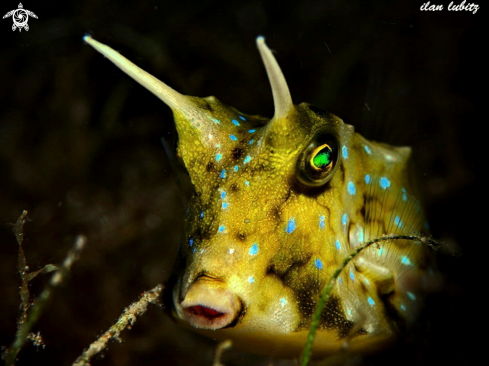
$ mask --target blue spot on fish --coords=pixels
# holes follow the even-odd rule
[[[252,139],[251,141],[250,139],[249,145],[251,145],[254,141],[254,139]]]
[[[257,131],[255,129],[251,129],[247,131],[250,133],[253,133]]]
[[[336,240],[335,245],[336,249],[339,250],[341,249],[341,245],[339,240]]]
[[[342,217],[342,224],[345,225],[347,224],[348,218],[347,214],[345,212]]]
[[[230,139],[234,141],[237,141],[237,137],[234,135],[230,135]]]
[[[214,122],[218,124],[220,123],[220,121],[216,119],[213,119]]]
[[[249,181],[245,181],[245,185],[248,186],[249,186]]]
[[[248,278],[248,282],[250,283],[254,283],[255,281],[253,276],[252,276]]]
[[[215,161],[220,161],[222,158],[222,154],[218,153],[220,154],[217,154],[215,158],[217,160]]]
[[[224,199],[226,196],[226,192],[224,191],[222,192],[221,193],[221,199]]]
[[[353,272],[351,271],[353,270],[350,270],[349,275],[352,281],[353,280],[355,279],[355,276]]]
[[[367,299],[368,303],[373,306],[374,304],[375,306],[375,301],[369,296]]]
[[[366,145],[364,145],[364,148],[367,153],[367,154],[371,154],[371,152],[370,148]]]
[[[350,195],[355,195],[356,191],[356,189],[354,183],[350,181],[349,183],[348,181],[348,191]]]
[[[237,116],[244,121],[246,121],[246,118],[240,115]]]
[[[239,168],[237,164],[235,167],[234,165],[234,171],[237,172]]]
[[[244,162],[244,163],[248,163],[251,159],[251,158],[249,155],[245,157]]]
[[[407,192],[405,188],[401,188],[402,196],[403,201],[407,201]]]
[[[222,232],[221,233],[225,231],[225,226],[223,225],[221,225],[218,230],[220,231],[218,232]]]
[[[369,184],[371,182],[371,178],[369,174],[366,174],[364,178],[366,183]]]
[[[406,311],[406,308],[404,304],[402,304],[401,303],[400,308],[402,311]]]
[[[227,209],[228,205],[228,203],[227,202],[223,202],[222,204],[222,208],[225,209]]]
[[[189,241],[189,246],[192,246],[194,242],[193,238],[190,238]]]
[[[413,293],[409,292],[407,292],[408,297],[412,300],[415,300],[416,298],[416,297]]]
[[[251,247],[249,251],[249,254],[252,255],[256,255],[258,252],[258,244],[256,243],[254,243]]]
[[[232,119],[232,123],[237,126],[239,126],[240,125],[238,121],[234,119]]]
[[[295,222],[295,218],[290,218],[292,219],[289,219],[287,226],[285,230],[286,232],[290,234],[295,230],[296,226]]]
[[[325,217],[323,214],[321,217],[320,215],[319,225],[321,229],[324,229],[325,225]]]
[[[342,154],[343,158],[346,158],[344,159],[348,158],[348,151],[346,146],[343,146],[342,149]]]
[[[287,300],[285,298],[281,298],[280,301],[282,307],[283,307],[287,304]]]
[[[360,228],[358,234],[358,239],[361,244],[364,240],[364,236],[363,229]]]
[[[204,216],[204,211],[201,211],[200,216],[200,218],[203,218]]]
[[[222,170],[220,176],[221,178],[225,178],[226,176],[226,171],[224,170]]]
[[[414,266],[414,264],[410,261],[409,257],[405,256],[404,255],[401,259],[401,262],[406,265]]]
[[[403,223],[400,219],[400,217],[398,216],[396,216],[394,221],[395,223],[398,227],[402,227]]]
[[[379,181],[380,185],[383,189],[385,189],[391,186],[389,185],[391,184],[389,180],[385,177],[381,177]]]
[[[323,268],[323,264],[321,260],[318,257],[315,261],[315,267],[321,270]]]

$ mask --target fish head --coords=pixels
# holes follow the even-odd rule
[[[256,41],[272,87],[275,111],[272,118],[248,115],[224,104],[214,97],[201,98],[182,95],[139,68],[108,47],[88,38],[88,42],[167,104],[173,111],[178,138],[177,155],[187,170],[194,190],[185,219],[184,238],[169,286],[167,304],[176,320],[215,339],[232,339],[235,345],[252,352],[285,357],[297,357],[305,343],[313,314],[323,290],[330,279],[336,276],[337,283],[319,321],[320,325],[315,345],[316,355],[332,353],[340,349],[346,336],[351,338],[351,349],[373,350],[393,339],[401,323],[413,323],[420,307],[420,283],[428,282],[430,263],[425,246],[408,240],[387,242],[368,248],[338,272],[346,258],[370,239],[392,233],[407,234],[423,230],[423,218],[418,204],[407,198],[412,184],[407,170],[411,148],[391,146],[367,140],[336,116],[306,103],[293,105],[287,84],[274,56],[265,44],[263,37]]]

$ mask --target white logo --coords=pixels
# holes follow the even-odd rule
[[[33,12],[24,9],[22,4],[20,3],[19,2],[18,8],[9,12],[3,16],[3,19],[12,16],[13,20],[13,24],[12,29],[14,31],[18,28],[20,33],[23,27],[27,32],[29,29],[29,27],[27,23],[30,16],[37,19],[38,18]]]

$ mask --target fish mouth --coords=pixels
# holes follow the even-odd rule
[[[183,315],[190,325],[198,329],[217,330],[234,326],[242,313],[243,309],[242,303],[238,296],[229,289],[224,282],[207,276],[200,276],[190,287],[180,305],[183,311]]]

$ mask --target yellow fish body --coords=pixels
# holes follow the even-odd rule
[[[256,40],[270,80],[276,111],[272,119],[247,115],[223,104],[213,97],[201,98],[184,96],[139,68],[110,48],[86,36],[85,40],[168,105],[173,111],[179,140],[178,153],[189,173],[195,192],[190,201],[185,226],[185,237],[174,272],[170,296],[173,314],[177,319],[201,333],[216,339],[232,339],[235,346],[250,352],[280,357],[297,357],[303,349],[314,310],[325,284],[348,255],[368,240],[387,234],[410,234],[423,232],[424,221],[418,205],[409,196],[412,188],[407,169],[410,149],[368,141],[337,117],[308,104],[293,105],[289,90],[277,62],[261,36]],[[434,275],[428,250],[423,244],[405,240],[382,242],[363,251],[341,273],[321,317],[313,348],[314,356],[324,356],[338,351],[347,338],[352,351],[371,352],[394,340],[400,331],[414,322],[422,304],[423,293],[429,288]]]

